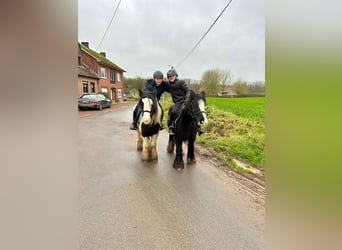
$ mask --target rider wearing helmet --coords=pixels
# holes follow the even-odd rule
[[[150,79],[146,81],[146,85],[145,90],[154,91],[152,90],[157,89],[157,98],[159,102],[161,96],[166,90],[165,83],[163,80],[163,74],[161,71],[157,70],[158,71],[155,71],[153,75],[153,79]]]
[[[177,71],[175,69],[171,68],[167,73],[168,82],[166,82],[166,91],[170,93],[172,97],[174,104],[170,109],[169,112],[168,119],[169,135],[173,135],[175,131],[176,120],[177,120],[181,112],[180,111],[187,99],[190,98],[190,89],[184,81],[179,79]],[[203,134],[199,126],[198,131],[199,135]]]
[[[166,90],[165,82],[163,79],[163,74],[161,71],[157,70],[158,71],[155,71],[153,75],[153,79],[150,79],[146,81],[145,91],[146,90],[153,92],[151,91],[157,90],[157,94],[156,96],[158,100],[158,103],[162,111],[161,120],[162,122],[164,113],[162,107],[159,102],[159,100],[161,96]],[[131,131],[132,130],[136,130],[140,111],[138,106],[137,104],[133,112],[133,120],[130,126]],[[161,123],[160,130],[164,129],[163,125]]]

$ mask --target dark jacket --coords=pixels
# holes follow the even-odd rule
[[[155,91],[153,90],[157,89],[157,98],[159,101],[161,96],[166,90],[166,83],[164,80],[158,87],[156,84],[154,80],[155,79],[150,79],[146,81],[146,82],[145,90],[151,91]]]
[[[167,82],[165,83],[166,89],[166,91],[170,93],[172,97],[174,103],[183,102],[190,93],[190,89],[187,85],[183,80],[176,80],[173,82]]]

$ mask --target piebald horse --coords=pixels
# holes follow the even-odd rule
[[[161,123],[161,119],[162,111],[159,105],[156,95],[156,91],[143,91],[139,90],[140,98],[138,104],[141,111],[137,129],[137,150],[142,152],[141,158],[143,161],[156,160],[158,159],[157,148],[157,140],[159,133]]]
[[[187,160],[188,164],[195,163],[194,145],[198,128],[202,123],[206,123],[208,122],[205,109],[206,105],[206,96],[204,91],[198,94],[196,94],[191,90],[190,98],[187,103],[184,103],[184,108],[180,112],[177,117],[175,124],[175,131],[174,135],[169,135],[169,142],[167,148],[168,153],[173,153],[175,144],[176,146],[176,154],[175,159],[173,163],[173,167],[178,170],[184,169],[183,154],[182,147],[182,143],[186,141],[188,142],[187,156]]]

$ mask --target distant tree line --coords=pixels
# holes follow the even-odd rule
[[[138,77],[136,78],[125,78],[124,85],[124,87],[127,93],[128,92],[132,89],[137,89],[135,90],[141,89],[141,90],[145,88],[145,85],[146,79],[145,79]]]
[[[208,96],[227,96],[231,97],[258,96],[265,96],[265,83],[261,81],[250,82],[244,81],[240,79],[234,81],[233,76],[229,70],[220,69],[216,68],[217,69],[211,69],[204,72],[200,81],[186,78],[182,78],[189,86],[192,89],[197,92],[204,90]],[[130,89],[144,89],[146,80],[142,78],[138,77],[136,78],[125,78],[124,86],[128,94]]]
[[[212,96],[265,96],[265,86],[264,82],[259,81],[253,82],[249,82],[239,79],[235,81],[233,80],[233,76],[229,70],[217,69],[211,69],[204,72],[201,80],[199,84],[201,89],[206,91],[207,95]]]

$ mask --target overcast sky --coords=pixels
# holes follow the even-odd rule
[[[126,71],[125,76],[147,78],[151,77],[154,71],[158,69],[166,73],[170,65],[174,65],[181,78],[201,79],[205,70],[217,68],[231,71],[234,80],[240,79],[247,81],[264,81],[265,47],[264,0],[233,0],[220,18],[195,50],[183,63],[179,64],[205,33],[230,0],[122,0],[115,16],[101,46],[97,49],[100,42],[118,4],[120,0],[78,0],[78,42],[88,41],[91,49],[106,52],[108,58]]]

